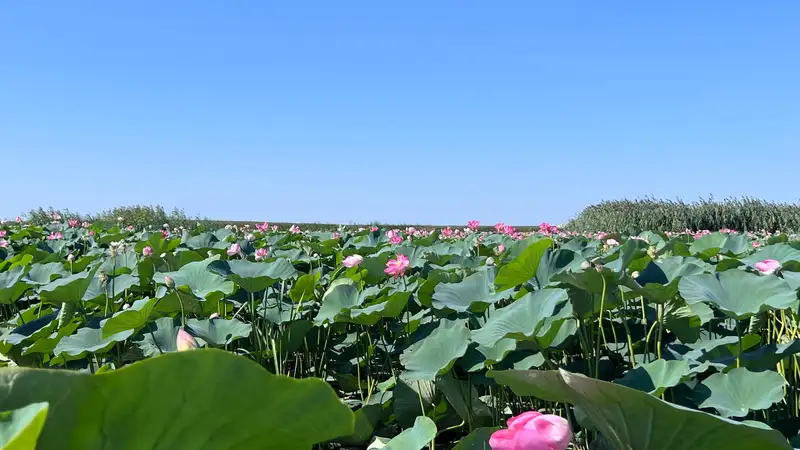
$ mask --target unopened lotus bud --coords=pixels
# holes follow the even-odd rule
[[[129,309],[131,306],[131,305],[127,303],[123,305],[122,309],[125,310]]]
[[[186,332],[183,328],[179,328],[176,340],[176,346],[178,351],[185,351],[197,349],[199,346],[197,342],[193,336]]]
[[[588,261],[583,261],[580,266],[582,270],[587,270],[593,265]]]
[[[75,260],[75,256],[71,253],[67,255],[67,261],[71,263]]]
[[[218,313],[214,313],[209,316],[209,319],[216,319],[220,318],[220,315]]]
[[[486,261],[486,265],[489,266],[493,266],[495,263],[495,261],[493,257],[488,257]]]
[[[165,276],[164,277],[164,282],[167,288],[173,289],[175,287],[175,283],[173,278],[167,275]]]
[[[116,218],[118,219],[117,220],[120,222],[121,222],[125,219],[121,216],[120,216]]]
[[[598,264],[594,266],[596,271],[601,273],[604,267],[602,264]]]
[[[160,254],[160,258],[165,258],[167,255],[167,253],[165,252]]]
[[[117,251],[116,247],[113,247],[113,246],[109,248],[109,253],[111,257],[115,257],[117,253]]]
[[[248,233],[245,237],[246,240],[249,241],[253,241],[255,238],[254,234]]]
[[[207,255],[210,257],[212,257],[216,254],[212,251],[210,249],[207,253]]]
[[[647,255],[652,259],[656,259],[657,255],[657,251],[655,246],[650,246],[647,251]]]
[[[102,285],[106,285],[108,281],[108,277],[107,273],[103,270],[100,270],[98,274],[98,278],[100,281]]]
[[[640,276],[640,272],[639,271],[635,271],[631,273],[631,277],[634,278],[638,278]]]

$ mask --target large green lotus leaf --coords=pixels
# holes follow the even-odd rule
[[[27,322],[9,330],[0,337],[0,340],[11,345],[17,345],[26,341],[34,341],[44,337],[53,332],[57,324],[55,320],[57,317],[57,313],[51,313]]]
[[[249,336],[252,330],[251,325],[235,319],[226,320],[228,319],[215,318],[202,320],[194,319],[187,320],[187,331],[196,336],[201,338],[208,344],[216,346],[224,346],[232,342],[237,339]]]
[[[428,272],[427,277],[422,283],[416,293],[417,298],[422,305],[431,308],[433,300],[432,296],[437,286],[441,283],[455,283],[463,279],[458,274],[438,269],[435,269]]]
[[[691,306],[684,304],[686,303],[679,298],[666,304],[664,319],[665,326],[670,331],[683,343],[692,343],[696,342],[700,339],[701,331],[701,326],[707,323],[714,318],[714,312],[709,306],[704,303],[697,303]]]
[[[710,269],[707,264],[698,259],[689,257],[672,256],[663,258],[657,261],[652,261],[641,271],[639,277],[635,279],[638,284],[633,287],[635,293],[643,296],[654,303],[664,303],[673,299],[679,290],[678,283],[682,277],[702,273]]]
[[[493,433],[500,428],[484,427],[474,429],[474,430],[468,435],[460,439],[456,445],[452,450],[490,450],[489,439]]]
[[[218,240],[214,234],[209,232],[205,232],[199,234],[195,236],[184,236],[181,243],[191,249],[198,250],[207,250],[213,248],[215,242]]]
[[[95,267],[92,271],[78,273],[64,278],[60,278],[50,283],[39,288],[39,294],[42,302],[48,302],[54,304],[60,304],[64,302],[71,303],[81,303],[83,298],[91,284],[98,269]]]
[[[133,251],[127,251],[125,252],[119,252],[103,261],[100,267],[100,270],[104,271],[110,276],[125,274],[131,274],[136,270],[138,262],[138,255]]]
[[[509,305],[493,311],[485,324],[479,329],[472,332],[472,340],[483,346],[489,347],[493,346],[500,340],[507,337],[511,338],[529,340],[547,334],[551,327],[545,326],[546,319],[553,317],[563,321],[572,315],[572,309],[569,305],[567,291],[563,289],[545,289],[526,294]],[[553,325],[559,323],[554,321]]]
[[[310,450],[314,444],[352,433],[354,416],[324,381],[317,379],[295,379],[271,374],[249,359],[219,350],[201,349],[165,355],[132,364],[117,370],[96,375],[72,372],[31,369],[9,369],[0,373],[0,409],[18,408],[35,401],[47,401],[52,404],[37,448],[44,450],[167,449],[249,450],[254,448],[281,450]]]
[[[636,239],[628,239],[616,252],[617,258],[604,265],[615,272],[620,273],[627,269],[628,267],[634,259],[645,256],[648,245],[646,242]]]
[[[687,360],[669,360],[659,359],[650,363],[640,364],[635,368],[627,372],[623,378],[617,381],[619,384],[658,396],[662,394],[666,389],[675,386],[683,381],[691,372]]]
[[[781,401],[784,396],[784,387],[787,383],[781,375],[774,371],[752,372],[743,367],[733,369],[726,373],[714,373],[694,389],[701,408],[715,408],[723,417],[745,417],[751,410],[760,410],[768,408],[773,404]]]
[[[680,294],[686,301],[690,305],[702,302],[717,307],[727,315],[737,319],[745,319],[755,314],[772,309],[786,309],[796,304],[797,300],[795,291],[791,289],[785,280],[774,276],[763,276],[739,270],[731,270],[720,273],[712,274],[697,274],[681,278],[679,285]]]
[[[153,309],[158,299],[146,297],[135,301],[128,309],[117,312],[105,322],[102,328],[102,337],[105,338],[117,333],[127,330],[138,330],[146,325],[151,315]]]
[[[426,380],[408,381],[403,378],[403,373],[399,378],[395,379],[396,384],[393,390],[392,410],[396,423],[403,428],[407,428],[412,426],[416,418],[422,414],[422,408],[426,411],[431,411],[435,404],[439,404],[441,399],[441,394],[433,381]]]
[[[226,278],[207,269],[208,265],[219,257],[212,257],[201,261],[188,263],[177,271],[165,273],[156,273],[153,278],[159,283],[163,284],[165,275],[172,277],[175,283],[175,287],[187,290],[199,298],[208,298],[213,294],[231,295],[235,289],[234,283]]]
[[[83,301],[97,301],[99,298],[101,303],[107,298],[114,299],[124,295],[126,291],[139,284],[139,278],[129,274],[121,274],[113,277],[109,276],[104,288],[102,281],[98,275],[93,278],[83,297]]]
[[[233,281],[245,290],[251,293],[261,291],[280,280],[286,280],[292,278],[296,275],[297,271],[288,260],[282,258],[269,262],[252,262],[245,260],[220,260],[211,262],[208,266],[208,270],[225,277]]]
[[[431,334],[407,348],[400,357],[400,362],[406,369],[405,378],[410,381],[419,380],[435,380],[438,375],[445,372],[451,368],[456,360],[464,355],[469,345],[470,330],[466,327],[464,320],[442,320],[437,327]]]
[[[416,418],[414,425],[410,428],[403,431],[385,444],[381,446],[371,446],[368,448],[380,448],[388,450],[421,450],[426,447],[436,436],[437,428],[433,420],[425,416],[421,416]]]
[[[536,276],[538,267],[547,249],[552,248],[553,242],[550,238],[546,238],[535,241],[522,251],[519,256],[507,264],[501,266],[494,282],[497,289],[501,291],[515,287],[528,281]]]
[[[333,322],[336,315],[347,311],[360,305],[360,300],[358,290],[356,289],[354,281],[348,278],[340,278],[332,282],[322,298],[322,304],[314,320],[315,324],[319,326],[329,321]]]
[[[182,290],[168,291],[163,285],[157,289],[156,294],[157,301],[153,311],[157,316],[166,315],[171,315],[183,312],[188,315],[208,316],[215,312],[219,312],[221,294],[211,294],[206,301]]]
[[[320,279],[320,273],[311,273],[300,276],[293,285],[289,291],[289,297],[293,302],[298,303],[309,300],[314,298],[316,289]]]
[[[793,290],[797,291],[800,287],[800,272],[781,271],[782,278],[786,281]],[[2,291],[0,291],[0,296],[2,295]]]
[[[746,236],[742,235],[731,235],[719,232],[714,232],[698,239],[693,242],[689,248],[690,253],[705,259],[721,253],[724,254],[738,255],[743,253],[751,247]]]
[[[411,294],[410,292],[395,292],[394,294],[383,296],[362,308],[354,308],[349,310],[349,317],[342,319],[345,321],[363,325],[371,326],[375,324],[382,318],[394,318],[399,316],[404,310],[409,301]]]
[[[536,274],[536,280],[539,286],[544,287],[549,286],[554,275],[569,270],[579,270],[580,266],[583,261],[579,254],[571,250],[560,248],[556,250],[548,249],[539,264]]]
[[[779,244],[770,245],[763,247],[758,250],[753,254],[746,257],[742,258],[742,262],[752,267],[754,267],[756,263],[768,259],[778,260],[783,265],[790,261],[796,261],[800,262],[800,251],[789,245],[784,243],[777,243]]]
[[[466,312],[476,303],[481,304],[475,306],[485,306],[487,304],[492,304],[502,299],[509,297],[510,292],[504,293],[500,293],[494,292],[494,288],[491,284],[490,278],[487,270],[482,270],[474,273],[468,276],[461,281],[456,283],[441,283],[436,285],[432,297],[432,304],[433,308],[442,309],[447,308],[459,312]]]
[[[58,343],[53,351],[56,356],[64,353],[70,356],[81,356],[87,353],[104,353],[110,349],[115,343],[124,341],[133,334],[133,330],[127,330],[113,334],[107,337],[103,337],[102,325],[106,321],[102,321],[99,327],[87,327],[81,328],[73,335],[63,337]]]
[[[49,354],[53,352],[61,339],[74,333],[80,325],[80,323],[76,321],[68,323],[66,326],[59,327],[57,331],[52,333],[48,336],[38,339],[29,346],[24,348],[22,354],[25,355],[29,355],[35,353],[42,353]]]
[[[652,395],[623,386],[564,371],[519,371],[509,370],[505,371],[490,371],[488,375],[503,385],[509,386],[518,396],[532,396],[547,400],[570,403],[581,408],[610,444],[610,448],[634,450],[673,450],[677,448],[743,450],[787,450],[791,448],[779,431],[758,428],[666,402]]]
[[[43,402],[39,403],[34,403],[9,411],[0,412],[0,444],[4,450],[31,450],[37,448],[37,443],[46,419],[49,408],[48,403]]]
[[[257,306],[257,311],[260,316],[273,324],[277,325],[294,320],[297,315],[296,310],[298,306],[288,302],[265,302]]]
[[[147,246],[151,247],[151,249],[154,255],[160,255],[164,253],[170,252],[177,248],[181,243],[181,239],[166,239],[159,233],[150,233],[146,241],[142,241],[136,244],[135,248],[137,253],[141,253],[143,249]]]
[[[753,334],[747,334],[742,337],[741,344],[736,336],[728,336],[720,338],[699,341],[694,343],[674,343],[667,346],[667,350],[677,359],[685,359],[691,363],[700,363],[734,359],[740,354],[739,351],[741,345],[742,353],[758,345],[761,339],[759,335]]]
[[[64,270],[62,263],[56,262],[52,262],[44,264],[36,263],[32,265],[29,270],[24,276],[22,280],[25,283],[31,285],[45,285],[57,278],[68,275],[68,272]]]
[[[145,328],[140,331],[138,335],[133,338],[133,342],[139,347],[145,357],[149,357],[167,353],[177,352],[177,345],[176,340],[179,329],[174,318],[168,317],[164,317],[158,319],[153,322],[146,324]]]
[[[24,292],[29,287],[24,283],[18,283],[25,270],[25,266],[15,266],[4,272],[0,272],[0,303],[5,304],[10,304],[16,301]]]

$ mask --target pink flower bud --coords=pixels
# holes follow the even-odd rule
[[[182,328],[179,328],[176,340],[176,345],[179,352],[182,351],[193,350],[199,347],[199,346],[195,338],[188,333]]]
[[[151,247],[149,246],[147,246],[143,248],[142,252],[143,256],[147,257],[152,255],[153,251]]]

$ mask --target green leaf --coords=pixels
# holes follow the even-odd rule
[[[42,402],[40,403],[34,403],[9,411],[0,412],[0,444],[4,450],[31,450],[37,448],[37,444],[41,431],[44,426],[49,408],[48,403]]]
[[[207,268],[208,270],[225,277],[233,281],[245,290],[250,293],[261,291],[280,280],[286,280],[296,276],[297,271],[288,260],[281,258],[270,262],[252,262],[245,260],[222,260],[212,261]]]
[[[350,309],[348,318],[344,319],[345,321],[369,326],[376,324],[382,318],[397,318],[404,310],[409,301],[411,294],[410,292],[396,292],[388,296],[383,296],[379,298],[374,302],[362,308],[356,308]]]
[[[785,439],[778,431],[758,428],[665,402],[649,394],[623,386],[563,371],[509,371],[490,371],[488,375],[499,383],[508,386],[519,396],[534,396],[545,400],[570,403],[581,408],[609,442],[611,448],[635,450],[673,450],[677,448],[741,450],[791,450]]]
[[[472,340],[483,346],[490,347],[494,346],[497,342],[506,337],[525,340],[534,340],[538,337],[545,337],[554,326],[557,331],[559,324],[572,315],[572,308],[568,301],[567,291],[563,289],[544,289],[526,294],[509,305],[494,311],[483,327],[472,332]],[[547,319],[553,319],[550,323]]]
[[[289,297],[293,302],[298,303],[314,298],[315,290],[320,278],[320,273],[315,273],[311,274],[306,274],[298,278],[292,287],[289,292]]]
[[[487,270],[483,270],[472,274],[461,281],[456,283],[441,283],[436,285],[432,297],[432,307],[439,309],[447,308],[459,312],[465,312],[470,310],[474,303],[479,303],[483,306],[494,303],[509,296],[509,293],[501,294],[494,292],[494,286],[492,286]]]
[[[377,447],[389,450],[421,450],[429,444],[436,436],[437,428],[434,422],[429,417],[421,416],[415,420],[413,427],[405,430],[393,438],[383,447]]]
[[[172,352],[177,352],[177,347],[176,340],[179,328],[175,323],[175,319],[168,317],[163,317],[152,323],[148,323],[133,340],[133,341],[140,349],[145,357],[149,357]]]
[[[744,367],[733,369],[726,373],[714,373],[696,387],[696,394],[703,402],[699,404],[699,408],[715,408],[723,417],[743,417],[753,410],[763,410],[782,400],[784,396],[784,387],[787,381],[778,373],[773,371],[751,372]]]
[[[161,356],[98,375],[36,369],[8,369],[0,373],[0,409],[15,409],[36,401],[48,401],[51,405],[37,448],[71,450],[201,448],[211,450],[287,449],[308,450],[315,444],[352,433],[354,417],[347,406],[342,404],[328,384],[318,379],[298,379],[273,375],[246,358],[219,350],[201,349]]]
[[[91,284],[97,268],[90,271],[78,273],[65,278],[61,278],[39,288],[39,292],[42,302],[46,302],[59,305],[63,302],[80,304],[83,300],[83,298]]]
[[[200,298],[208,299],[213,295],[217,297],[221,295],[229,295],[233,293],[235,289],[234,283],[228,280],[224,277],[210,271],[206,268],[219,257],[215,256],[201,261],[188,263],[177,271],[165,273],[156,273],[153,278],[159,283],[163,284],[165,275],[173,278],[176,288],[180,288],[189,292]]]
[[[497,289],[501,291],[515,287],[528,281],[536,276],[537,270],[542,258],[549,248],[553,246],[553,241],[547,237],[533,242],[515,259],[509,263],[500,267],[499,272],[494,282]]]
[[[435,380],[438,375],[445,372],[451,368],[456,360],[465,354],[469,344],[470,332],[465,325],[465,320],[457,320],[453,321],[444,319],[431,334],[407,348],[400,357],[400,362],[407,370],[405,377],[408,381],[421,380]]]
[[[740,320],[745,319],[755,314],[772,309],[787,309],[797,302],[796,294],[783,279],[773,276],[763,276],[739,270],[730,270],[721,273],[711,274],[699,274],[681,278],[679,285],[680,294],[686,300],[687,304],[706,303],[718,308],[730,317]]]
[[[437,388],[441,390],[449,403],[465,423],[471,423],[480,425],[490,423],[492,419],[492,410],[481,400],[478,392],[475,387],[468,382],[457,379],[449,372],[437,378],[436,383]]]
[[[252,330],[251,325],[235,319],[228,320],[219,318],[202,320],[194,319],[187,320],[187,330],[195,336],[199,337],[209,344],[216,346],[224,346],[232,342],[237,339],[248,337]]]
[[[106,297],[114,299],[125,294],[125,291],[139,284],[139,278],[133,276],[129,274],[123,274],[113,277],[109,276],[104,288],[101,280],[99,276],[94,276],[82,299],[85,301],[97,301],[99,298],[102,303]]]
[[[322,297],[322,304],[314,320],[317,327],[329,321],[332,323],[336,315],[355,307],[359,305],[360,301],[358,291],[354,285],[354,281],[348,278],[339,278],[330,284],[329,288]]]
[[[69,273],[64,270],[62,263],[58,262],[53,262],[45,264],[35,263],[25,275],[22,281],[27,284],[32,285],[44,285],[49,283],[55,279],[65,276]]]
[[[104,353],[110,349],[115,343],[124,341],[133,334],[133,330],[128,330],[113,334],[107,337],[103,338],[103,332],[101,328],[85,327],[79,329],[77,333],[73,335],[64,337],[59,341],[54,350],[54,354],[57,356],[63,353],[72,356],[81,356],[87,353]]]
[[[21,266],[16,266],[4,272],[0,272],[0,303],[6,304],[10,304],[17,300],[24,292],[28,287],[28,285],[18,282],[24,273],[25,267]]]
[[[618,380],[619,384],[635,389],[649,393],[656,396],[660,396],[667,388],[675,386],[682,382],[684,378],[691,373],[687,360],[666,360],[660,359],[650,363],[644,364],[639,364],[636,368],[629,371],[622,379]]]
[[[102,337],[106,338],[114,334],[129,330],[137,330],[145,326],[158,299],[145,298],[135,301],[128,309],[117,312],[110,318],[106,320],[102,328]]]

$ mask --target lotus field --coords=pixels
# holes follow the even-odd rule
[[[463,228],[415,229],[344,228],[321,233],[260,225],[216,229],[136,229],[121,222],[110,228],[56,218],[44,228],[17,221],[0,224],[0,310],[2,317],[0,388],[0,438],[7,449],[441,449],[548,450],[581,449],[658,450],[690,449],[763,450],[800,448],[800,330],[799,326],[800,244],[787,234],[706,232],[577,235],[543,223],[536,232],[520,233],[503,223],[485,232],[473,221]]]

